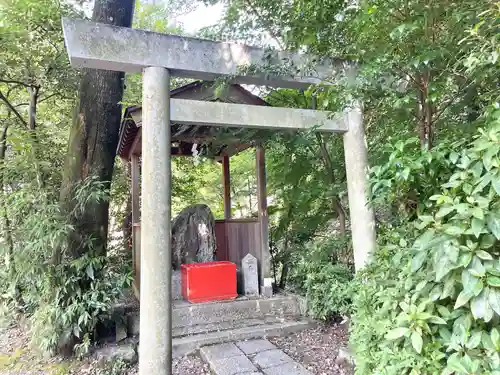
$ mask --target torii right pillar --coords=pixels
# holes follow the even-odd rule
[[[348,131],[344,133],[344,148],[346,168],[351,230],[354,255],[355,269],[358,271],[368,264],[376,246],[376,239],[375,224],[373,208],[368,201],[368,156],[366,139],[363,123],[363,117],[361,105],[357,104],[349,111],[347,116],[348,122]]]

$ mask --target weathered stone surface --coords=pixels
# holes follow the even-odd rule
[[[368,161],[365,131],[363,124],[363,114],[359,105],[348,113],[348,124],[349,131],[345,133],[343,139],[345,154],[345,160],[351,229],[355,268],[357,272],[369,263],[376,244],[375,221],[373,206],[369,202],[367,195],[368,179],[367,171],[368,169]]]
[[[230,329],[232,330],[212,332],[176,338],[173,339],[173,349],[174,357],[177,357],[192,353],[201,347],[218,343],[222,343],[230,341],[237,341],[270,337],[282,336],[306,329],[311,327],[312,323],[308,321],[290,321],[288,322],[263,324],[258,326],[254,326]]]
[[[241,341],[236,343],[236,344],[246,355],[250,355],[269,350],[277,349],[272,343],[267,340],[263,339],[259,339],[257,340]]]
[[[149,343],[139,348],[139,374],[167,375],[171,366],[171,352],[168,344],[170,334],[169,313],[171,274],[171,232],[169,226],[164,224],[171,222],[170,123],[169,91],[170,75],[167,69],[148,66],[143,73],[143,112],[142,135],[142,176],[141,253],[140,306],[140,331],[142,343]]]
[[[217,345],[202,347],[201,352],[202,356],[215,360],[225,358],[242,355],[242,351],[233,343],[226,343]]]
[[[220,359],[214,360],[208,360],[210,366],[215,375],[226,375],[245,374],[253,372],[257,372],[258,369],[254,366],[250,360],[244,355],[243,355]]]
[[[269,350],[258,353],[253,357],[253,362],[257,365],[264,369],[269,367],[278,366],[286,363],[293,362],[293,359],[286,354],[282,351],[278,349]]]
[[[266,297],[272,297],[273,293],[273,285],[272,287],[273,279],[271,278],[264,278],[264,284],[262,290],[262,295]]]
[[[355,363],[354,362],[354,358],[351,351],[350,352],[349,348],[344,347],[340,347],[335,361],[338,365],[346,366],[350,367],[354,367]]]
[[[258,262],[256,257],[251,254],[247,254],[242,260],[241,264],[242,280],[243,282],[244,294],[248,296],[255,296],[259,294],[259,287],[258,266]]]
[[[115,338],[116,342],[119,342],[127,338],[128,334],[127,333],[127,326],[121,320],[116,323],[116,327]]]
[[[174,219],[172,225],[172,265],[175,270],[179,270],[182,264],[213,261],[216,247],[215,234],[215,219],[209,207],[203,204],[185,207]]]
[[[182,295],[181,276],[181,271],[179,270],[173,270],[172,273],[172,299],[175,300],[181,300],[183,299]]]
[[[134,343],[126,343],[128,344],[112,345],[106,346],[96,351],[94,355],[98,361],[105,362],[119,360],[130,364],[134,364],[138,361],[138,357]]]
[[[232,44],[151,32],[136,29],[117,27],[85,21],[64,18],[63,22],[64,36],[72,66],[130,72],[139,72],[144,68],[150,66],[161,66],[170,70],[173,75],[202,80],[212,81],[219,76],[229,76],[240,83],[306,89],[312,84],[328,81],[335,73],[342,77],[353,69],[353,64],[338,60],[323,63],[316,57],[303,54],[281,51],[271,55],[266,49],[252,47],[241,44]],[[297,68],[290,75],[276,74],[266,74],[252,69],[246,74],[250,66],[267,66],[292,66]],[[309,75],[305,72],[314,72]]]
[[[263,369],[264,375],[313,375],[309,371],[299,364],[295,362],[290,362],[292,363],[287,363],[277,366],[267,368]]]

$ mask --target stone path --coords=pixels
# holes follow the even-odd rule
[[[227,343],[211,346],[201,348],[200,352],[202,357],[209,365],[212,371],[217,375],[312,375],[312,374],[277,347],[267,340],[263,339],[243,341],[232,343]]]

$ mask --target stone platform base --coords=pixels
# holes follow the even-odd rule
[[[173,356],[178,357],[193,352],[204,346],[227,342],[286,335],[307,328],[311,327],[312,323],[303,317],[300,304],[295,296],[282,296],[278,295],[271,298],[254,298],[240,297],[234,300],[193,304],[180,300],[174,301],[172,310],[173,316],[172,326],[173,344]],[[140,325],[139,304],[121,307],[121,317],[116,327],[116,342],[130,337],[138,341],[140,334]]]

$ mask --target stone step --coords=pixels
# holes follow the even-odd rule
[[[257,298],[253,299],[245,298],[239,298],[229,301],[221,301],[197,304],[193,304],[183,301],[175,301],[172,312],[173,316],[172,326],[173,330],[179,332],[177,335],[190,334],[187,329],[187,333],[182,333],[185,327],[205,326],[214,325],[224,322],[233,322],[256,319],[263,319],[268,317],[287,318],[297,318],[301,316],[300,306],[295,296],[277,296],[270,298]],[[139,311],[134,311],[127,314],[127,327],[128,335],[135,335],[139,334]]]
[[[246,326],[243,320],[240,328],[236,328],[205,333],[196,334],[188,336],[174,338],[172,343],[173,347],[173,356],[178,357],[189,354],[199,349],[204,346],[228,342],[245,340],[272,337],[283,336],[305,329],[312,327],[315,323],[305,320],[289,320],[281,322],[269,323],[264,320],[258,325],[254,325]]]
[[[177,337],[181,337],[198,334],[238,329],[239,328],[257,326],[264,324],[270,324],[283,323],[285,322],[285,318],[270,316],[262,318],[257,318],[222,321],[221,322],[195,325],[188,325],[186,326],[173,328],[172,334],[174,338]]]

